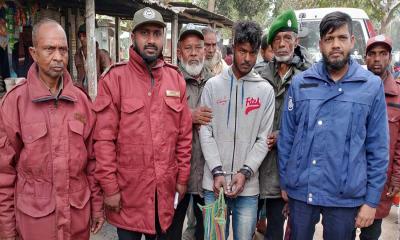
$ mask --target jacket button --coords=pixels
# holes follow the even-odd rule
[[[309,198],[311,198],[313,197],[312,193],[309,193],[308,197],[309,195]]]
[[[342,92],[342,88],[339,88],[338,91],[341,92]]]
[[[151,96],[152,95],[151,92],[148,92],[148,96]]]
[[[308,198],[308,201],[311,202],[312,202],[312,198]]]
[[[316,165],[317,161],[315,160],[313,160],[312,163],[314,165]]]
[[[321,126],[323,123],[322,119],[321,121],[320,119],[318,122],[318,126],[319,124]]]

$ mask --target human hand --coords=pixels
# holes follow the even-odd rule
[[[193,124],[206,125],[211,122],[212,116],[212,111],[210,108],[202,106],[201,106],[192,110],[192,120]]]
[[[361,206],[361,207],[356,218],[356,226],[354,227],[361,228],[362,228],[370,226],[374,221],[376,210],[376,208],[373,208],[369,206],[366,204],[365,204]]]
[[[119,213],[121,208],[121,195],[120,193],[117,193],[115,194],[104,198],[105,207],[109,210],[112,211]]]

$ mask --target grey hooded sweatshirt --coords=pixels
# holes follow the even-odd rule
[[[220,165],[224,171],[231,173],[236,173],[245,165],[250,167],[253,173],[250,179],[246,181],[243,192],[238,196],[253,196],[259,194],[259,184],[258,169],[266,155],[268,151],[266,140],[267,135],[272,131],[275,107],[275,99],[273,89],[271,85],[252,70],[250,73],[237,80],[234,75],[230,66],[220,74],[210,79],[206,84],[203,91],[201,99],[201,104],[209,107],[213,110],[213,118],[209,125],[200,127],[200,141],[202,149],[206,162],[204,169],[203,184],[203,188],[212,192],[213,186],[213,177],[211,171]]]

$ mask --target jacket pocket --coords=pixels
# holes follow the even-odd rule
[[[347,173],[347,177],[341,188],[340,193],[345,198],[359,198],[364,196],[366,192],[367,184],[367,167],[365,162],[361,160],[357,160],[352,163],[350,161],[349,164]]]
[[[49,215],[54,211],[56,206],[55,199],[52,195],[52,184],[48,182],[39,182],[32,179],[27,181],[22,177],[19,176],[17,181],[16,192],[16,205],[17,209],[26,214],[32,217],[37,218],[43,217]]]
[[[24,143],[24,147],[21,151],[19,162],[19,167],[26,171],[31,172],[35,175],[40,174],[42,170],[46,169],[47,163],[50,157],[50,147],[49,143],[48,130],[45,122],[40,122],[38,123],[22,124],[22,139]]]
[[[91,195],[91,192],[88,186],[87,186],[82,189],[78,191],[71,193],[70,194],[70,199],[69,197],[70,205],[73,206],[75,208],[80,209],[84,208],[89,200]]]
[[[148,121],[147,123],[148,118],[146,114],[145,104],[142,99],[138,98],[125,98],[121,100],[121,111],[119,127],[120,130],[118,139],[120,142],[134,144],[143,144],[144,139],[149,139],[147,132],[149,132]]]
[[[24,143],[26,144],[30,144],[35,142],[46,135],[47,134],[47,130],[46,123],[44,122],[38,122],[40,123],[23,124],[22,127],[22,138]]]
[[[301,127],[297,132],[294,139],[293,146],[291,151],[290,158],[287,163],[285,177],[286,183],[288,187],[292,187],[293,188],[298,186],[301,172],[300,169],[301,162],[303,158],[303,154],[305,146],[304,145],[305,142],[303,138],[303,128]]]
[[[181,103],[179,98],[165,97],[164,100],[165,102],[168,107],[176,112],[181,112],[183,108],[183,104]]]
[[[87,151],[84,138],[84,124],[81,122],[76,120],[72,120],[68,122],[69,130],[68,134],[69,136],[69,150],[70,157],[69,164],[70,174],[74,176],[79,175],[83,168],[86,164],[87,158]]]
[[[184,105],[180,102],[180,98],[170,97],[164,97],[165,106],[164,116],[165,122],[169,127],[165,130],[167,130],[167,136],[176,136],[179,131],[181,113],[183,109]]]
[[[111,102],[110,98],[105,96],[98,96],[95,101],[93,105],[92,104],[92,109],[96,112],[100,112],[104,110]]]

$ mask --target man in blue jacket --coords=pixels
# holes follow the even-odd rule
[[[372,224],[385,180],[388,161],[388,128],[383,83],[377,76],[365,70],[355,61],[350,58],[350,52],[354,45],[354,38],[352,30],[352,19],[348,15],[341,12],[334,12],[325,16],[320,23],[320,50],[324,58],[308,70],[295,76],[287,92],[278,143],[281,188],[289,195],[290,218],[292,239],[303,240],[313,239],[315,224],[319,222],[321,213],[323,216],[324,240],[350,239],[354,226],[362,228]]]

